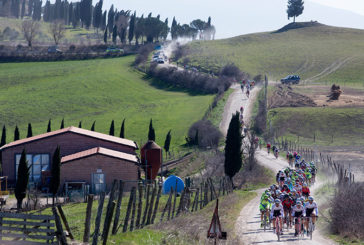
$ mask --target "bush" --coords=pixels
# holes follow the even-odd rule
[[[215,127],[210,121],[206,120],[200,120],[192,125],[189,130],[188,133],[187,143],[191,145],[196,145],[196,144],[201,148],[211,147],[216,148],[218,145],[221,137],[221,133],[218,128]],[[198,141],[197,143],[195,139],[196,135],[196,131],[197,133],[198,137]]]
[[[340,186],[337,191],[332,201],[332,208],[330,212],[331,220],[331,228],[334,233],[344,237],[355,239],[364,239],[364,211],[364,183],[354,183],[347,186]]]
[[[153,46],[152,44],[148,44],[143,46],[138,50],[138,54],[135,60],[135,65],[139,65],[146,62],[148,59],[149,54],[153,51]]]
[[[74,52],[76,48],[76,46],[72,44],[72,45],[69,46],[69,51]]]
[[[174,87],[178,87],[187,89],[192,90],[195,92],[205,93],[209,94],[222,92],[225,91],[229,88],[233,81],[230,77],[216,77],[203,73],[185,70],[180,70],[175,67],[159,67],[155,64],[152,64],[148,71],[148,75],[156,78]]]

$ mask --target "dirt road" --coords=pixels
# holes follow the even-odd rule
[[[236,84],[231,87],[234,91],[229,97],[224,109],[223,118],[219,126],[221,131],[226,136],[229,125],[230,122],[233,114],[240,110],[241,105],[245,108],[243,113],[244,117],[244,121],[245,123],[249,123],[249,119],[248,115],[250,115],[253,106],[253,102],[261,88],[260,84],[256,86],[250,91],[250,95],[249,98],[245,95],[246,90],[244,90],[244,94],[242,91],[239,84]]]
[[[313,239],[312,241],[305,237],[300,240],[294,239],[294,229],[291,229],[287,232],[286,228],[280,242],[277,241],[277,236],[270,230],[265,231],[260,226],[260,215],[258,209],[261,195],[265,189],[261,189],[257,191],[257,197],[250,201],[242,210],[235,224],[235,232],[242,244],[312,244],[336,244],[332,241],[325,238],[320,234],[320,230],[317,228],[313,234]],[[272,154],[268,155],[265,151],[259,150],[256,154],[256,158],[261,165],[271,169],[275,172],[287,166],[288,166],[287,162],[280,159],[276,159]],[[318,181],[312,189],[313,193],[320,185]]]

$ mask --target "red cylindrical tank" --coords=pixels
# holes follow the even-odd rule
[[[149,140],[141,149],[141,160],[142,168],[146,171],[148,180],[154,180],[157,176],[162,163],[162,148],[155,143],[156,142]]]

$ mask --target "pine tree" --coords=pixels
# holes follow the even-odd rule
[[[17,124],[14,131],[14,141],[16,141],[20,139],[20,135],[19,130]]]
[[[23,19],[25,15],[25,0],[22,1],[21,15],[21,19]]]
[[[26,196],[26,192],[29,180],[30,168],[31,166],[27,167],[26,153],[25,149],[23,149],[18,167],[16,184],[15,189],[15,196],[17,200],[17,209],[20,210],[22,206],[22,202],[23,200]]]
[[[94,121],[91,127],[91,131],[95,131],[95,125],[96,121]]]
[[[69,23],[68,23],[70,26],[71,22],[74,27],[74,20],[75,22],[74,18],[74,14],[73,3],[71,2],[68,7],[68,13]]]
[[[44,7],[43,20],[43,21],[48,22],[52,21],[51,20],[51,5],[49,0],[47,0],[47,1]]]
[[[240,113],[236,112],[233,116],[230,122],[228,130],[226,139],[225,152],[225,165],[224,163],[225,174],[231,179],[237,173],[238,173],[242,166],[242,150],[241,152],[242,144],[241,130],[240,117]]]
[[[94,8],[93,24],[95,28],[99,29],[102,23],[102,14],[103,14],[102,12],[103,0],[99,0],[98,4],[97,2]]]
[[[82,128],[82,121],[79,121],[79,123],[78,128]]]
[[[28,123],[28,125],[27,138],[28,138],[33,136],[31,123]]]
[[[54,204],[54,200],[59,188],[60,184],[60,171],[61,161],[60,148],[61,147],[57,146],[52,159],[51,175],[50,188],[50,193],[54,194],[53,195],[53,206]]]
[[[302,14],[304,9],[304,4],[303,0],[288,0],[288,4],[287,9],[288,18],[289,20],[292,16],[294,18],[293,22],[295,22],[295,18]]]
[[[170,129],[168,133],[167,133],[164,145],[164,147],[166,154],[169,152],[171,140],[171,131]]]
[[[61,122],[60,129],[63,129],[64,127],[64,117]]]
[[[132,39],[133,41],[134,36],[135,24],[136,16],[136,12],[134,12],[134,13],[131,17],[129,24],[129,31],[128,36],[129,44],[131,44]]]
[[[117,37],[117,28],[115,24],[113,29],[112,36],[112,40],[114,44],[115,45],[116,45]]]
[[[4,124],[2,131],[2,135],[1,140],[0,147],[4,146],[6,143],[6,128]]]
[[[149,126],[148,139],[149,140],[155,141],[155,131],[153,127],[152,120],[151,118]]]
[[[47,128],[47,132],[51,132],[51,120],[50,118],[48,124]]]
[[[107,28],[106,26],[104,33],[104,43],[107,44],[108,32]]]
[[[125,138],[125,119],[123,119],[120,131],[120,138]]]
[[[105,10],[102,16],[101,30],[102,29],[108,28],[107,27],[107,11]]]
[[[112,120],[109,131],[109,135],[114,136],[114,120]]]

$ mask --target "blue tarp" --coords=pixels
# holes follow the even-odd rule
[[[184,183],[182,179],[176,176],[172,175],[165,180],[165,181],[163,185],[163,194],[169,194],[172,186],[173,189],[175,189],[176,185],[176,180],[177,182],[177,192],[180,193],[184,188]]]

